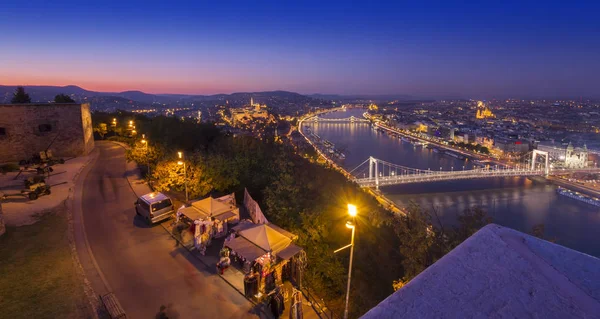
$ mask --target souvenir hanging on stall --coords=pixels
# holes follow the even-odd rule
[[[213,223],[210,221],[204,221],[199,219],[194,221],[194,225],[195,229],[194,234],[194,245],[197,250],[203,255],[205,255],[206,247],[210,245],[211,241],[210,229]]]
[[[302,293],[294,288],[293,287],[293,291],[291,301],[291,305],[290,309],[289,318],[294,319],[302,319],[303,317],[302,304]]]

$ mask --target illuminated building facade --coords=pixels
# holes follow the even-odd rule
[[[495,118],[495,116],[492,112],[482,101],[478,101],[477,104],[477,109],[476,118],[479,119]]]
[[[242,123],[246,123],[256,119],[265,120],[269,119],[269,114],[267,110],[267,106],[264,104],[254,103],[253,98],[251,98],[250,105],[245,107],[235,109],[231,109],[231,118],[233,125],[237,125]]]
[[[565,162],[565,166],[568,168],[584,168],[588,166],[588,152],[587,147],[588,146],[584,145],[583,149],[575,149],[570,142],[566,149]]]

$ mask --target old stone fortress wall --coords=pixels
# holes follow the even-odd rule
[[[15,162],[25,159],[29,159],[33,155],[46,150],[49,146],[54,156],[68,158],[88,154],[94,147],[92,123],[89,104],[65,103],[52,103],[34,104],[0,104],[0,163]]]

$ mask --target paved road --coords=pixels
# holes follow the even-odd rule
[[[100,155],[83,182],[83,194],[82,198],[83,220],[89,243],[96,261],[106,281],[119,300],[129,318],[155,318],[161,305],[169,306],[169,318],[230,318],[255,317],[252,309],[253,305],[220,278],[207,272],[201,264],[183,248],[176,247],[174,241],[161,226],[150,227],[137,218],[133,206],[136,197],[125,177],[126,167],[123,148],[112,143],[100,142],[96,144]],[[98,281],[91,278],[92,286],[98,285]]]

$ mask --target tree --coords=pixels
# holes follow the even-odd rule
[[[183,165],[178,165],[177,161],[165,161],[159,163],[151,174],[156,181],[153,185],[157,191],[185,191],[186,176]],[[187,183],[188,193],[190,198],[196,198],[205,195],[212,190],[211,180],[204,174],[201,166],[193,159],[186,161],[187,177]]]
[[[532,228],[531,235],[532,235],[541,239],[544,239],[545,227],[546,226],[542,223],[543,224],[538,224],[533,226]]]
[[[163,155],[164,151],[160,145],[147,145],[142,143],[140,139],[134,143],[133,147],[126,151],[126,158],[128,162],[134,161],[140,165],[144,165],[148,164],[152,166],[156,164]]]
[[[458,245],[468,238],[480,229],[486,225],[492,222],[492,218],[488,216],[486,211],[480,207],[474,206],[475,207],[468,208],[463,211],[463,213],[457,216],[458,222],[458,226],[454,228],[454,231],[452,235],[452,249]]]
[[[69,96],[65,94],[59,94],[55,96],[54,101],[56,103],[75,103],[75,101]]]
[[[400,281],[406,283],[417,275],[430,265],[434,259],[431,255],[431,247],[434,243],[435,229],[431,224],[430,215],[424,210],[414,203],[410,203],[405,216],[400,216],[396,222],[395,230],[400,240],[400,245],[399,249],[402,256],[403,256],[402,265],[404,269],[404,276]]]
[[[94,127],[93,130],[95,132],[99,135],[101,139],[104,139],[104,136],[108,133],[107,124],[105,123],[100,123]]]
[[[16,104],[20,104],[31,103],[31,99],[30,97],[25,91],[23,87],[19,86],[16,90],[11,101],[11,103]]]
[[[547,238],[545,232],[545,225],[542,223],[533,226],[531,231],[530,234],[538,238],[552,242],[556,242],[556,239]]]

